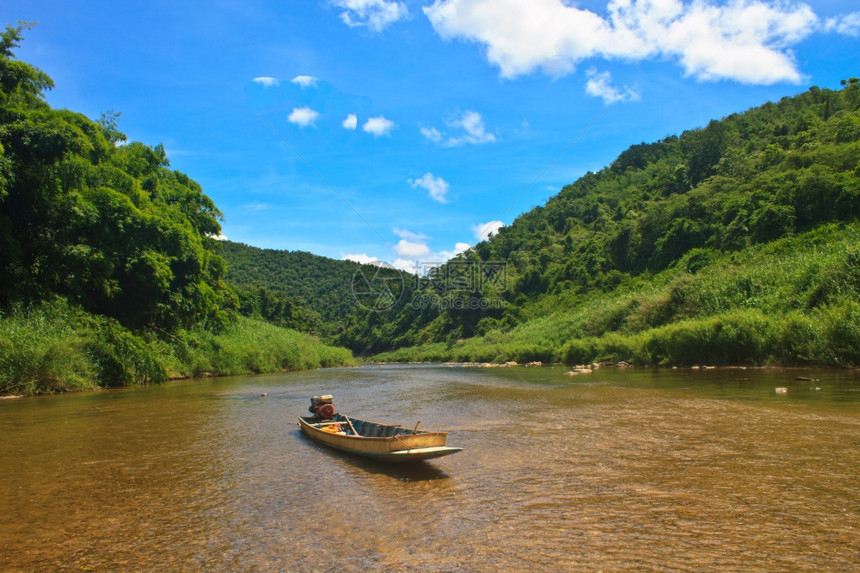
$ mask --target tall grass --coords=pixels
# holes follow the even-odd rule
[[[87,352],[87,337],[62,310],[50,305],[45,305],[33,308],[16,307],[0,317],[0,394],[29,394],[96,387],[97,369]]]
[[[626,361],[640,364],[789,365],[860,366],[860,252],[858,226],[832,226],[730,255],[711,254],[707,263],[691,273],[685,261],[651,279],[613,292],[548,295],[522,310],[533,318],[511,330],[491,330],[486,335],[450,344],[423,346],[380,355],[376,359],[398,361],[446,360],[492,362],[543,360],[580,364],[595,361]]]
[[[163,382],[172,376],[227,375],[304,369],[353,364],[354,360],[349,350],[328,346],[307,335],[242,317],[225,332],[219,334],[198,330],[170,335],[134,334],[113,320],[88,314],[59,300],[29,307],[17,306],[0,316],[0,395],[25,395]]]
[[[223,333],[217,334],[202,330],[196,330],[180,333],[171,344],[177,360],[173,362],[176,373],[195,377],[209,375],[229,375],[319,368],[355,364],[350,350],[329,346],[308,335],[251,319],[241,317]]]

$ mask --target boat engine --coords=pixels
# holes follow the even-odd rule
[[[322,396],[315,396],[311,398],[311,405],[308,410],[317,417],[323,419],[329,419],[334,417],[335,413],[335,409],[333,405],[333,395],[324,395]]]

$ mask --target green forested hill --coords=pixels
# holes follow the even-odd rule
[[[427,281],[428,287],[387,316],[366,314],[353,320],[340,340],[358,351],[369,348],[371,352],[423,344],[427,354],[415,349],[395,355],[410,358],[505,360],[510,359],[594,359],[605,357],[653,362],[670,360],[664,351],[647,354],[605,349],[606,336],[634,336],[692,319],[701,326],[729,312],[756,311],[760,320],[785,319],[787,310],[799,313],[795,318],[809,327],[828,313],[830,324],[851,324],[860,290],[856,227],[860,210],[860,87],[853,78],[839,91],[813,88],[797,96],[758,107],[657,142],[633,145],[599,173],[588,173],[550,199],[450,263]],[[831,355],[753,351],[743,354],[744,362],[858,363],[856,329],[848,333],[843,349]],[[781,260],[794,261],[797,274],[773,275],[768,291],[778,293],[782,305],[766,305],[755,296],[764,287],[756,282],[754,265],[778,265]],[[709,309],[692,298],[693,287],[678,288],[698,274],[724,277],[724,296]],[[615,308],[615,319],[603,326],[586,323],[608,306]],[[542,336],[525,331],[551,316],[558,322]],[[579,337],[589,337],[592,351],[567,352]],[[776,245],[771,260],[762,263],[760,246]],[[475,280],[499,265],[505,270],[493,280]],[[823,272],[829,284],[813,294]],[[732,361],[715,350],[713,361]],[[616,300],[625,300],[626,310],[616,308]],[[822,250],[831,243],[838,246],[834,252]],[[817,229],[827,226],[826,235],[814,234]],[[757,336],[778,336],[761,331]]]
[[[247,315],[258,315],[269,321],[316,333],[331,334],[342,328],[345,320],[356,308],[356,299],[353,289],[353,281],[360,269],[370,276],[381,271],[376,267],[369,267],[350,261],[340,261],[300,251],[262,249],[229,241],[222,241],[218,250],[228,263],[226,279],[240,294],[240,310]]]
[[[28,393],[163,380],[172,375],[235,373],[344,363],[352,360],[348,352],[323,346],[309,337],[260,323],[257,328],[239,316],[239,294],[224,281],[225,259],[213,251],[221,213],[197,183],[184,174],[171,169],[163,147],[127,141],[118,128],[119,114],[107,113],[97,123],[73,111],[52,109],[43,98],[54,83],[41,70],[13,58],[26,23],[0,33],[0,394]]]

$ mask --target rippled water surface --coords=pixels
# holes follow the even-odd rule
[[[601,370],[569,379],[560,368],[483,369],[439,366],[391,366],[171,383],[165,386],[0,402],[0,570],[189,571],[619,571],[844,571],[860,569],[860,377],[857,373],[741,370]],[[332,393],[339,411],[361,418],[449,431],[448,444],[465,448],[463,453],[413,466],[388,466],[328,451],[301,436],[294,420],[306,411],[309,395]]]

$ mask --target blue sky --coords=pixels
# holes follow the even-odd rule
[[[860,75],[860,9],[854,0],[824,0],[804,3],[787,0],[580,0],[405,0],[157,1],[138,2],[6,0],[0,10],[6,23],[36,21],[16,55],[43,70],[57,83],[47,101],[96,119],[107,110],[122,112],[120,128],[132,140],[165,145],[172,166],[199,182],[224,213],[223,236],[258,247],[308,251],[333,258],[388,262],[406,270],[447,259],[536,206],[588,171],[600,170],[627,147],[706,125],[708,121],[817,86],[838,89],[840,79]]]

